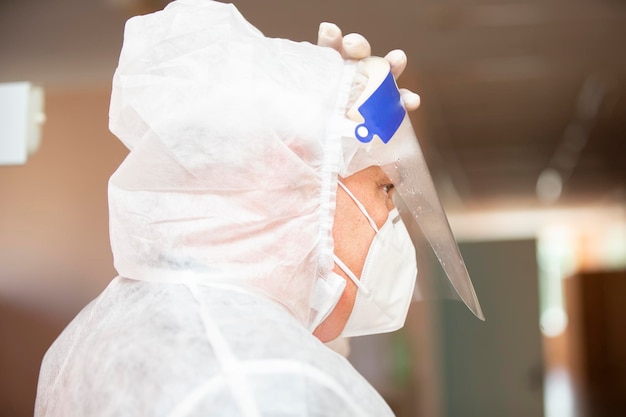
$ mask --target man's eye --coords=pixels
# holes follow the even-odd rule
[[[387,193],[390,193],[394,186],[393,184],[385,184],[382,186],[383,190]]]

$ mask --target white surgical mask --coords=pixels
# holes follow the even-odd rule
[[[360,279],[335,255],[335,263],[349,276],[358,288],[353,310],[343,331],[341,336],[348,337],[390,332],[399,329],[404,325],[415,285],[417,270],[415,249],[405,226],[396,209],[391,210],[384,225],[379,230],[363,206],[349,190],[340,182],[341,187],[347,192],[370,222],[376,233],[368,251]]]

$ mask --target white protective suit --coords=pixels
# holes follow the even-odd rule
[[[314,326],[334,305],[342,284],[332,280],[333,256],[332,228],[338,174],[349,174],[351,153],[340,134],[355,73],[356,63],[344,61],[336,51],[306,43],[266,38],[245,20],[233,6],[206,0],[180,0],[170,3],[164,11],[128,20],[119,66],[114,75],[109,127],[131,151],[109,182],[110,230],[117,278],[75,318],[47,352],[41,368],[35,415],[39,417],[181,416],[393,416],[384,400],[343,357],[329,349],[311,334]]]

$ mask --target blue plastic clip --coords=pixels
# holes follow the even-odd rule
[[[365,120],[364,123],[358,125],[355,129],[355,135],[358,140],[364,143],[369,143],[375,134],[386,144],[393,136],[404,119],[406,112],[401,102],[400,94],[391,71],[381,84],[363,104],[358,108],[359,112]]]

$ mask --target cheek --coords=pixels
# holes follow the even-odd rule
[[[389,197],[385,192],[383,196],[370,204],[369,213],[372,218],[378,227],[380,229],[388,219],[389,213],[394,207],[393,201]]]
[[[391,195],[388,195],[386,199],[386,203],[387,213],[395,208],[395,205],[393,199],[392,200]],[[394,190],[393,192],[395,192]]]
[[[373,229],[365,217],[356,206],[352,200],[346,200],[350,197],[339,195],[337,199],[337,207],[335,215],[335,223],[333,227],[333,236],[335,247],[334,253],[359,277],[361,273],[364,262],[375,233]]]

